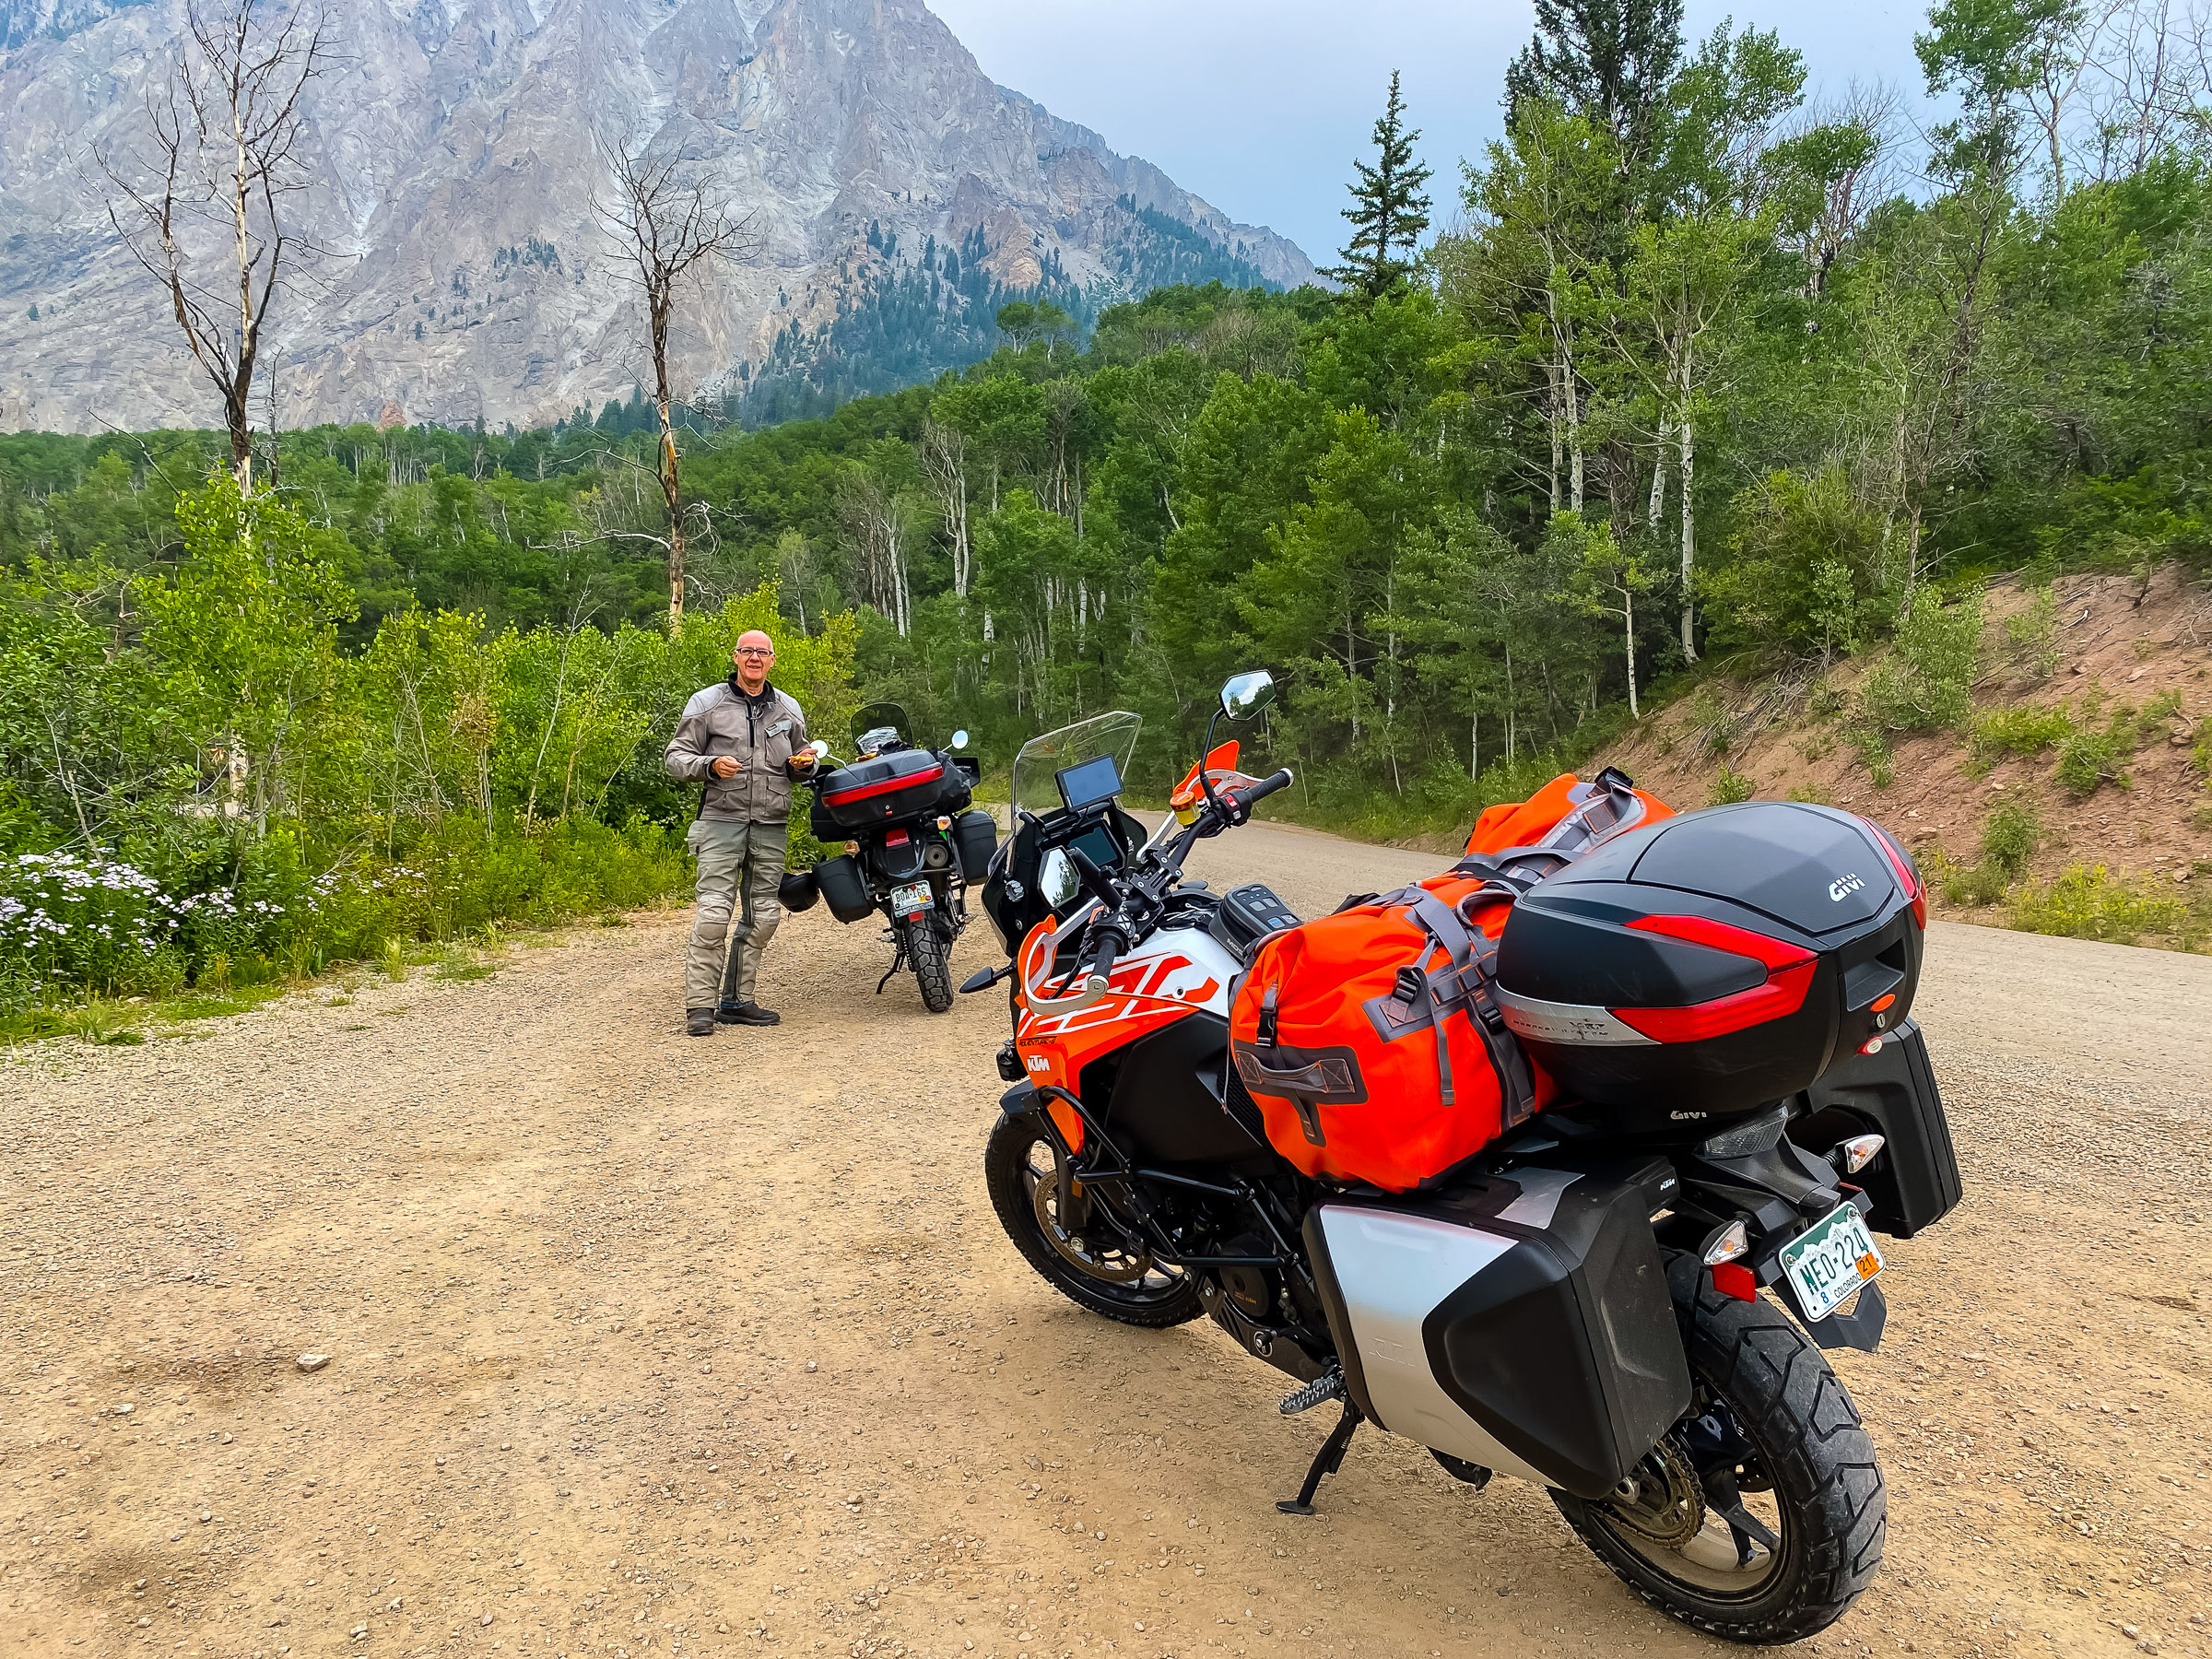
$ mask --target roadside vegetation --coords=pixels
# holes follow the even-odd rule
[[[682,503],[662,488],[660,389],[532,431],[354,427],[252,434],[249,467],[228,432],[0,436],[0,1003],[18,1011],[124,993],[232,994],[407,946],[642,902],[680,882],[687,800],[660,777],[657,749],[684,695],[718,675],[735,630],[766,625],[780,641],[778,677],[830,737],[861,697],[904,701],[924,738],[966,726],[994,770],[1036,732],[1112,707],[1146,716],[1135,784],[1155,791],[1186,761],[1223,675],[1264,663],[1287,689],[1248,759],[1299,771],[1285,813],[1376,839],[1442,837],[1557,770],[1648,738],[1714,761],[1686,806],[1769,791],[1743,746],[1783,714],[1881,792],[1932,738],[1997,768],[2033,759],[2077,802],[2127,789],[2140,750],[2184,711],[2092,684],[1997,707],[1988,684],[2046,685],[2065,655],[2054,582],[2212,567],[2212,155],[2200,120],[2206,70],[2157,54],[2156,40],[2014,0],[1935,6],[1919,45],[1929,94],[1956,118],[1923,135],[1879,97],[1808,98],[1808,65],[1778,34],[1725,25],[1691,41],[1671,0],[1633,0],[1634,53],[1608,54],[1554,7],[1508,78],[1508,128],[1440,199],[1394,88],[1359,171],[1335,290],[1175,286],[1123,304],[1008,304],[989,359],[924,387],[854,398],[821,418],[748,429],[741,403],[665,415],[685,440]],[[2123,877],[2036,874],[2012,821],[1955,853],[1959,892],[1998,893],[2023,926],[2181,938],[2195,923],[2108,899]],[[1994,578],[2033,595],[1994,633],[1983,593]],[[1835,776],[1782,786],[1840,797]]]

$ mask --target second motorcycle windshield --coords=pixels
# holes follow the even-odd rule
[[[1110,756],[1125,781],[1142,724],[1141,716],[1124,711],[1098,715],[1033,738],[1021,748],[1014,763],[1010,792],[1013,806],[1041,817],[1060,810],[1064,805],[1057,782],[1057,773],[1088,761]]]

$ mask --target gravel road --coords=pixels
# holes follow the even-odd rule
[[[1408,1443],[1365,1432],[1312,1521],[1277,1515],[1327,1424],[1276,1416],[1280,1381],[1205,1324],[1147,1335],[1087,1317],[1032,1276],[1001,1235],[979,1181],[1004,1005],[982,996],[929,1018],[907,979],[872,995],[888,951],[819,911],[786,922],[763,977],[781,1030],[678,1036],[681,915],[661,912],[509,953],[493,978],[332,985],[134,1050],[43,1044],[0,1069],[0,1653],[366,1654],[1047,1655],[1690,1653],[1714,1645],[1642,1611],[1571,1537],[1540,1492],[1505,1481],[1471,1494]],[[2206,1347],[2212,960],[1938,925],[1922,1006],[1969,1181],[1967,1205],[1936,1230],[1889,1249],[1890,1334],[1878,1355],[1836,1357],[1883,1451],[1891,1483],[1888,1568],[1853,1615],[1812,1646],[1827,1653],[2212,1653],[2212,1371]],[[1266,877],[1304,912],[1436,867],[1436,859],[1258,826],[1204,848],[1194,874]],[[961,974],[991,959],[982,925],[958,953]]]

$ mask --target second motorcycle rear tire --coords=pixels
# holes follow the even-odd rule
[[[931,914],[924,913],[908,918],[904,924],[908,957],[916,976],[925,1007],[932,1013],[944,1013],[951,1007],[955,994],[951,975],[948,942],[938,930]]]

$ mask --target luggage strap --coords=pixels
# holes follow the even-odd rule
[[[1526,1055],[1506,1026],[1494,987],[1497,945],[1476,926],[1473,912],[1488,905],[1516,901],[1523,888],[1503,880],[1487,884],[1452,907],[1418,885],[1377,897],[1376,905],[1403,905],[1408,919],[1428,936],[1413,959],[1397,971],[1396,994],[1416,1013],[1425,1012],[1435,1033],[1441,1103],[1456,1103],[1445,1019],[1453,1011],[1464,1012],[1489,1059],[1500,1093],[1501,1127],[1511,1128],[1528,1119],[1535,1110],[1535,1080]],[[1428,959],[1441,949],[1448,959],[1443,968],[1430,970]]]

